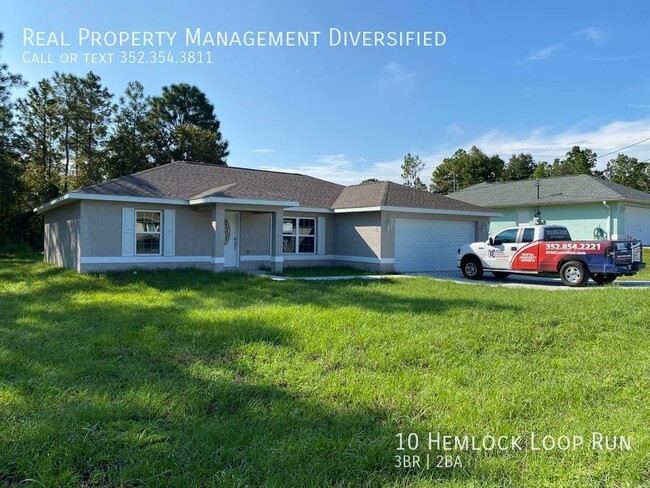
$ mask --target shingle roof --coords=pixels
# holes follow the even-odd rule
[[[344,186],[300,174],[287,173],[185,162],[175,162],[77,190],[72,193],[78,193],[176,199],[188,200],[210,196],[285,201],[298,201],[302,206],[324,208],[330,208]]]
[[[418,190],[388,181],[345,187],[336,200],[332,208],[336,209],[362,207],[388,206],[418,208],[432,208],[459,211],[469,211],[485,212],[490,210],[488,209],[456,200],[437,194]]]
[[[301,207],[336,209],[385,206],[486,213],[489,209],[436,194],[421,191],[388,181],[373,184],[357,185],[348,187],[301,174],[288,173],[185,162],[175,162],[76,190],[70,194],[84,194],[188,200],[216,197],[273,201],[298,201]]]
[[[540,179],[539,200],[537,196],[536,180],[522,180],[513,182],[493,183],[481,183],[448,195],[448,197],[472,204],[495,208],[525,205],[545,205],[561,203],[581,203],[607,200],[609,201],[630,200],[650,203],[650,194],[599,178],[588,175],[573,175]]]

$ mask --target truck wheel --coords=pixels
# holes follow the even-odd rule
[[[479,259],[473,256],[468,257],[463,260],[461,269],[464,276],[469,279],[477,280],[483,278],[483,267]]]
[[[510,274],[511,273],[505,272],[501,272],[493,271],[492,273],[494,277],[498,280],[503,280],[507,278]]]
[[[575,287],[585,286],[589,278],[589,274],[584,264],[578,261],[569,261],[562,266],[560,272],[560,276],[562,283],[568,286]]]
[[[616,275],[606,274],[602,274],[598,275],[592,275],[591,277],[593,281],[599,285],[608,284],[614,282],[617,277]]]

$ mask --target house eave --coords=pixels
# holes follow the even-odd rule
[[[444,209],[408,207],[392,206],[373,206],[369,207],[357,207],[334,209],[333,213],[346,213],[369,212],[380,211],[408,213],[416,213],[436,215],[476,216],[479,217],[497,217],[502,215],[502,213],[486,211],[468,211]]]
[[[81,200],[116,202],[143,203],[177,205],[189,205],[188,200],[176,199],[172,199],[148,197],[141,197],[117,195],[106,195],[69,192],[63,195],[41,205],[35,208],[33,212],[41,213],[66,204]]]
[[[300,204],[296,201],[259,200],[255,199],[244,199],[225,197],[208,197],[204,198],[194,199],[189,200],[189,205],[215,204],[220,203],[238,205],[272,206],[287,208],[288,207],[298,207]]]

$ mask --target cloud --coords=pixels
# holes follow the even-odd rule
[[[586,39],[599,44],[606,38],[606,33],[593,27],[587,27],[589,28],[582,29],[576,32],[575,35]]]
[[[396,62],[391,62],[383,68],[382,73],[378,80],[378,86],[381,91],[388,94],[404,97],[409,95],[415,89],[415,74],[407,69],[402,65]]]
[[[277,151],[275,149],[261,148],[259,149],[254,149],[250,152],[255,153],[273,153]]]
[[[374,178],[402,183],[401,166],[405,153],[418,154],[425,165],[420,177],[426,184],[430,183],[431,174],[437,165],[460,148],[468,149],[475,144],[488,155],[497,154],[506,161],[514,154],[531,153],[536,161],[546,161],[551,162],[556,158],[564,158],[567,152],[575,145],[594,150],[598,155],[606,154],[650,137],[650,118],[631,121],[613,121],[588,130],[584,128],[587,123],[580,123],[569,129],[559,132],[552,132],[548,127],[539,127],[523,132],[511,133],[495,129],[458,142],[440,144],[429,151],[417,153],[407,147],[399,155],[379,161],[371,162],[362,157],[350,157],[344,153],[337,153],[315,156],[310,163],[293,166],[262,167],[262,169],[286,172],[295,172],[346,185],[355,185],[368,178]],[[650,158],[650,140],[621,151],[642,161]],[[604,169],[608,161],[617,155],[616,154],[598,159],[597,169]]]
[[[590,130],[583,130],[571,129],[558,133],[550,133],[546,128],[538,128],[523,134],[510,134],[495,130],[489,132],[470,141],[467,146],[476,145],[489,154],[498,154],[506,161],[512,154],[525,153],[531,153],[536,161],[547,161],[552,162],[554,158],[563,158],[573,146],[578,145],[584,148],[589,148],[601,155],[615,151],[621,148],[650,137],[650,118],[633,121],[613,121]],[[650,141],[622,151],[641,160],[647,159],[650,155]],[[610,157],[603,157],[598,162],[597,167],[603,169]]]
[[[551,55],[561,49],[561,44],[553,44],[542,49],[534,52],[529,55],[524,61],[540,61],[548,59]]]

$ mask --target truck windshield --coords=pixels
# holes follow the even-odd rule
[[[562,227],[556,228],[544,228],[544,241],[570,241],[571,237],[567,229]]]

